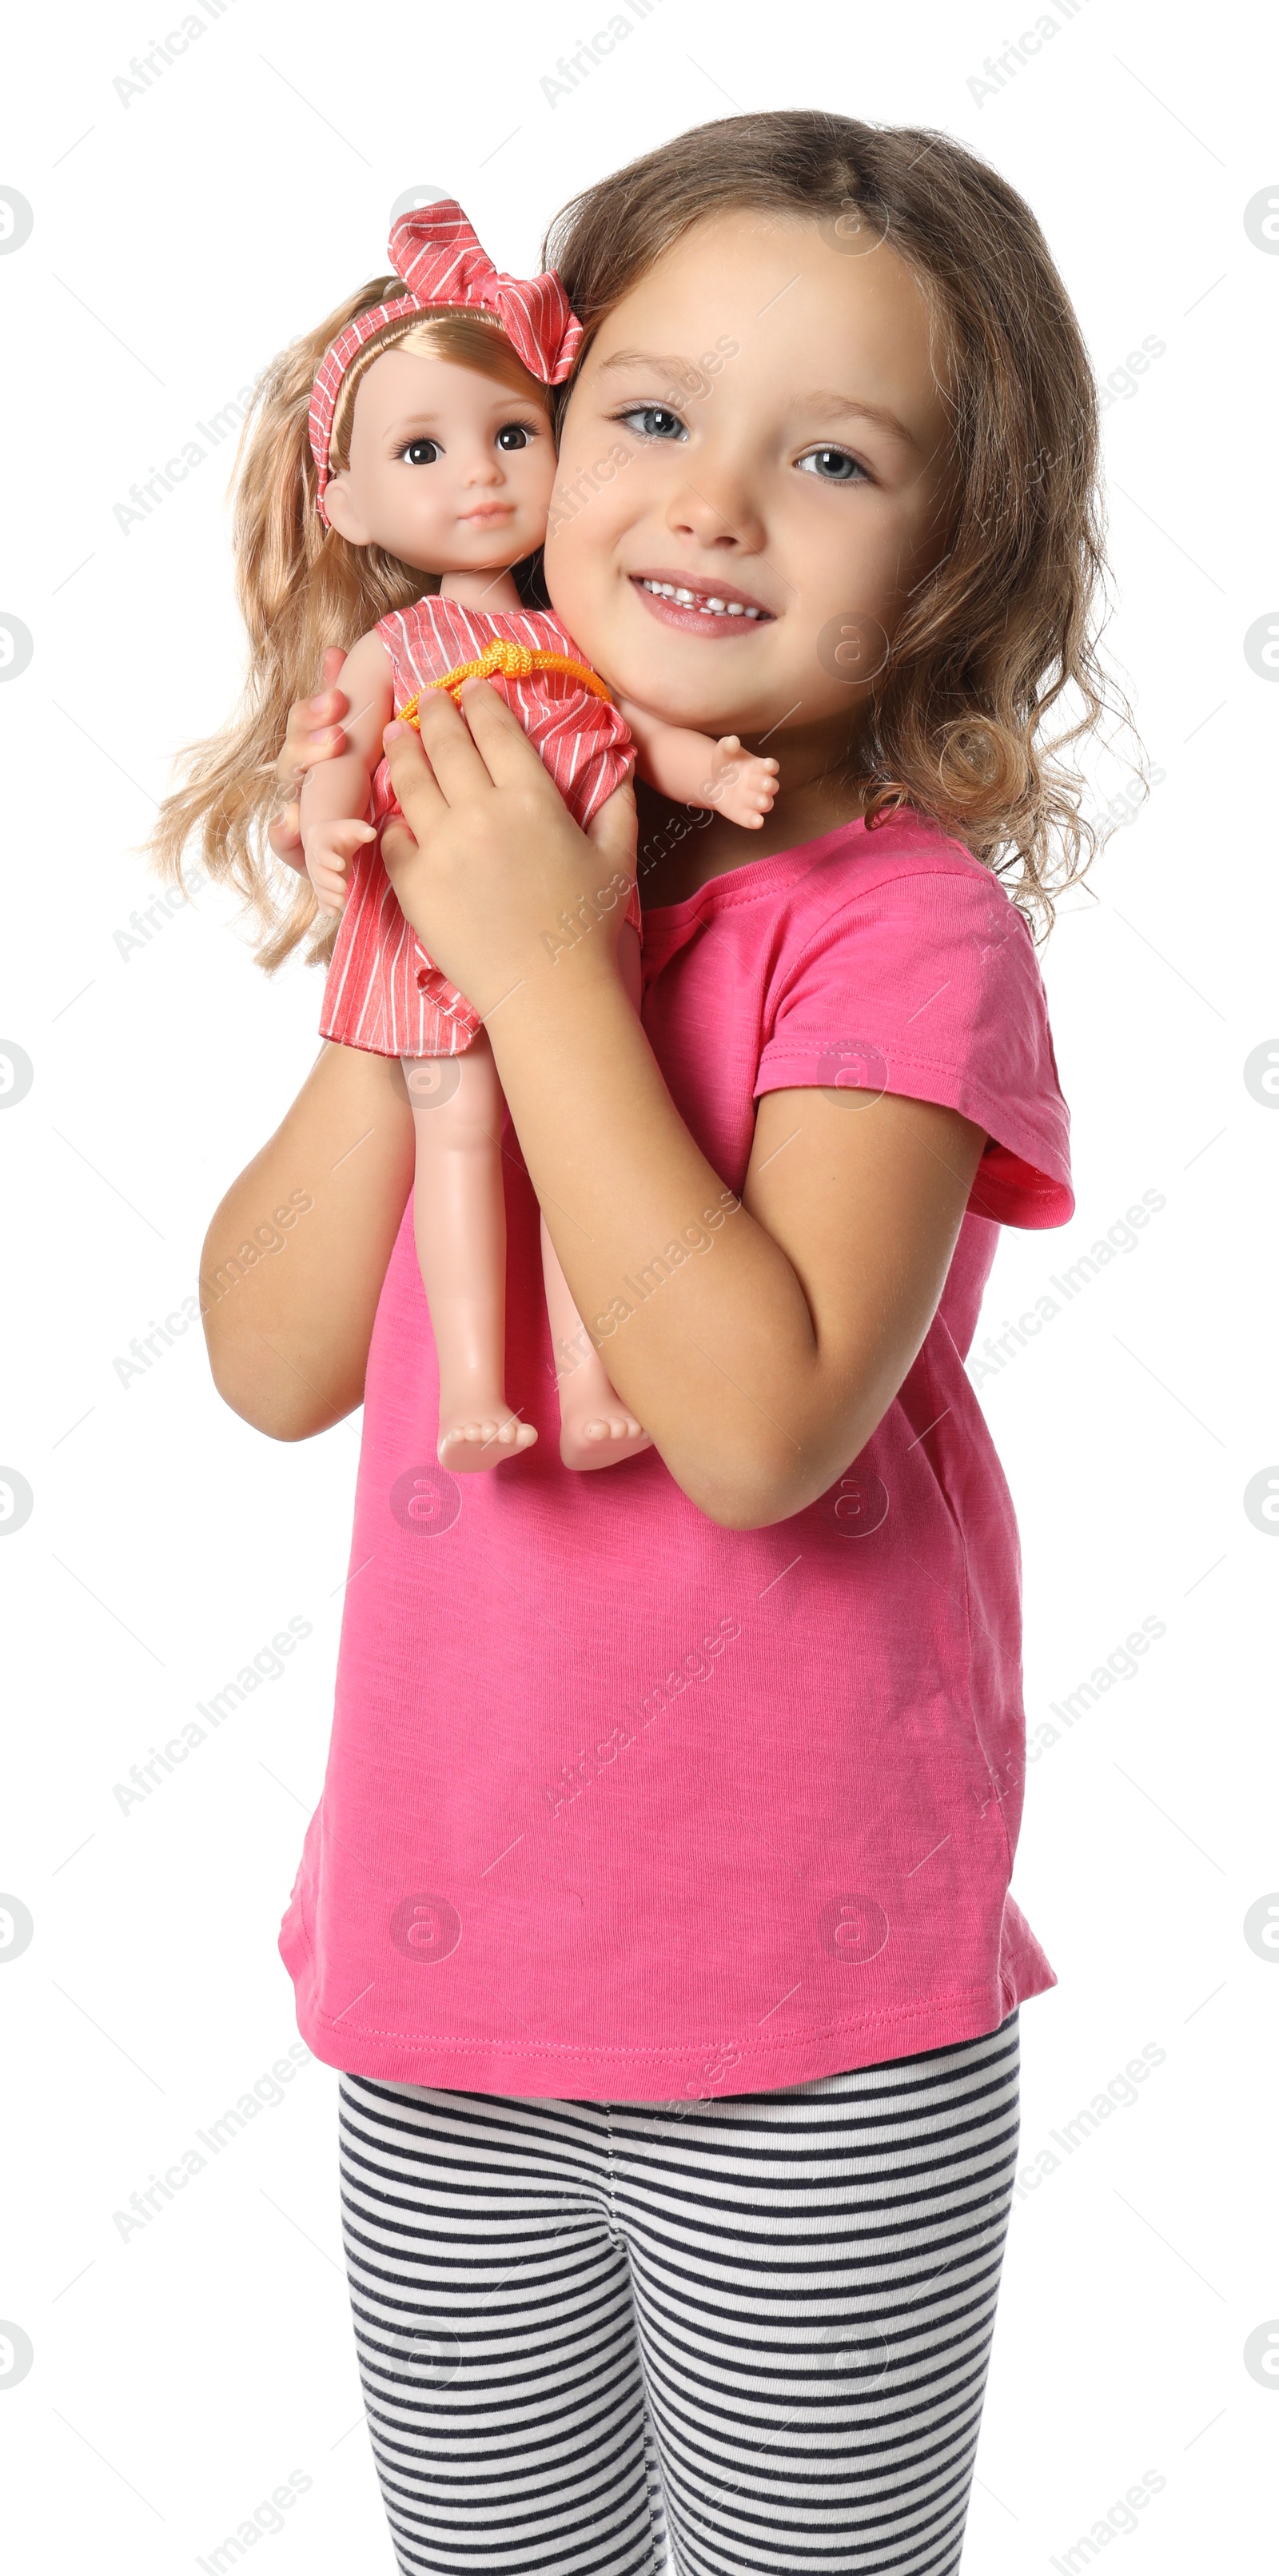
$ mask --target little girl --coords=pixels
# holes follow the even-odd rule
[[[1018,1540],[1009,1491],[964,1367],[1001,1226],[1057,1227],[1072,1214],[1067,1124],[1031,932],[1082,859],[1081,783],[1043,739],[1047,710],[1070,688],[1091,725],[1107,702],[1092,639],[1098,543],[1096,390],[1078,325],[1034,216],[998,175],[943,135],[793,111],[729,119],[668,143],[571,206],[550,245],[583,338],[560,423],[562,489],[544,554],[547,591],[583,662],[655,719],[778,758],[777,800],[753,840],[642,793],[643,1016],[626,993],[619,905],[549,957],[542,934],[635,867],[628,787],[582,832],[500,692],[474,678],[385,735],[396,799],[381,851],[403,917],[439,970],[484,1019],[503,1095],[513,1401],[545,1427],[549,1338],[536,1283],[541,1211],[587,1334],[652,1446],[620,1475],[575,1476],[543,1440],[512,1477],[453,1478],[435,1459],[439,1372],[408,1213],[414,1121],[396,1065],[334,1043],[210,1225],[212,1271],[289,1186],[315,1201],[282,1262],[258,1265],[205,1318],[214,1375],[227,1400],[274,1438],[309,1438],[364,1401],[362,1452],[328,1770],[280,1938],[309,2046],[340,2073],[344,2233],[369,2427],[400,2570],[529,2568],[952,2576],[960,2561],[1017,2153],[1019,2006],[1056,1979],[1010,1891],[1024,1776]],[[285,768],[343,754],[344,690],[291,723]],[[709,391],[676,396],[709,351],[732,348]]]
[[[335,332],[333,319],[278,361],[241,461],[240,572],[242,594],[296,548],[298,514],[317,512],[329,535],[293,575],[287,609],[299,642],[308,629],[308,594],[323,602],[337,556],[375,609],[372,563],[411,568],[434,582],[434,593],[382,616],[349,653],[338,678],[353,710],[344,754],[308,780],[302,802],[303,852],[321,913],[341,916],[320,1023],[324,1037],[401,1059],[416,1123],[414,1224],[442,1380],[436,1457],[455,1473],[489,1468],[533,1445],[537,1430],[511,1412],[503,1390],[506,1254],[500,1136],[503,1102],[481,1017],[437,969],[405,921],[373,844],[394,805],[381,740],[394,708],[411,720],[424,688],[452,688],[476,667],[504,685],[579,825],[585,829],[632,768],[631,720],[647,778],[671,796],[687,795],[754,829],[771,806],[778,762],[614,706],[607,686],[579,663],[565,628],[523,601],[512,570],[541,549],[555,467],[549,388],[569,373],[582,335],[555,276],[519,282],[495,271],[456,201],[440,194],[395,222],[387,249],[400,291],[388,299],[379,287]],[[617,1399],[578,1318],[549,1233],[543,1228],[543,1275],[555,1349],[578,1356],[561,1373],[561,1459],[576,1470],[617,1463],[650,1443]],[[193,757],[189,787],[160,816],[159,848],[189,833],[193,801],[216,783],[227,753],[220,742]],[[633,881],[596,890],[610,908],[629,892],[618,962],[633,1003],[640,1002],[639,905]],[[301,686],[302,668],[275,669],[275,637],[261,634],[249,689]],[[230,837],[226,814],[206,820],[205,850],[215,867]],[[324,346],[307,399],[303,367],[318,337]]]

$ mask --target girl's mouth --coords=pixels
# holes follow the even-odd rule
[[[718,638],[741,635],[746,631],[773,621],[772,613],[749,594],[730,584],[722,583],[714,587],[683,580],[677,572],[658,571],[630,576],[631,585],[647,610],[661,621],[682,631]]]

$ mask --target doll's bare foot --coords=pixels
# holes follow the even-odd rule
[[[512,1459],[535,1444],[538,1434],[532,1425],[524,1423],[504,1406],[486,1410],[473,1405],[442,1412],[437,1443],[437,1461],[453,1475],[485,1471]]]
[[[561,1418],[560,1457],[566,1468],[581,1471],[615,1465],[652,1446],[651,1438],[614,1395],[610,1397],[607,1408],[591,1414],[574,1414]]]

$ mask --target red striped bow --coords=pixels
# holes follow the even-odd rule
[[[497,272],[456,200],[445,197],[400,216],[391,229],[387,255],[406,293],[356,317],[328,349],[315,378],[309,417],[310,440],[317,467],[317,504],[323,516],[334,414],[341,383],[357,352],[388,322],[407,314],[444,306],[486,310],[494,315],[524,365],[543,383],[561,383],[570,373],[584,334],[557,275],[550,271],[528,280]]]

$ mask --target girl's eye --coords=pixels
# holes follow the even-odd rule
[[[835,447],[821,447],[798,459],[799,470],[810,472],[820,479],[848,482],[858,478],[868,479],[865,470],[849,452]]]
[[[438,443],[430,439],[422,438],[411,441],[401,453],[402,461],[406,461],[413,465],[427,465],[436,461],[441,452]]]
[[[496,436],[496,447],[505,452],[517,452],[529,445],[534,434],[526,425],[516,422],[502,425]]]
[[[620,421],[634,428],[639,436],[660,440],[672,440],[681,438],[686,434],[684,425],[679,416],[666,407],[658,404],[647,404],[632,407],[616,416]]]

